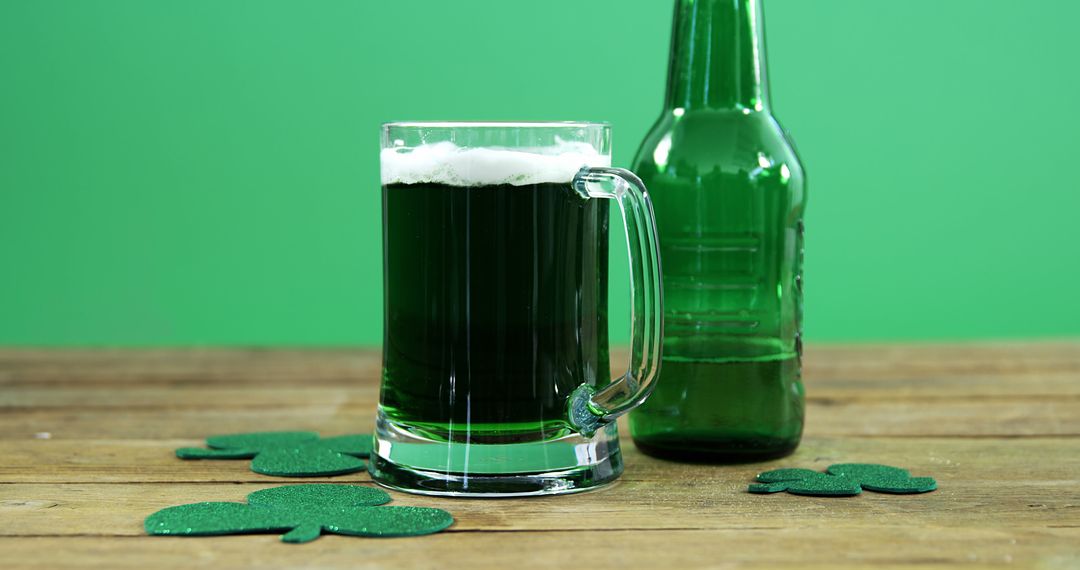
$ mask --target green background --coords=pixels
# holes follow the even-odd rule
[[[624,166],[661,108],[672,1],[582,0],[355,0],[347,1],[215,0],[0,0],[0,343],[60,345],[253,344],[375,344],[381,341],[381,259],[377,133],[379,122],[396,119],[608,120],[614,125],[615,163]],[[809,174],[806,328],[811,341],[1063,336],[1080,334],[1080,252],[1078,167],[1080,2],[1043,0],[1021,3],[984,0],[767,0],[767,30],[774,108],[799,145]],[[624,257],[616,257],[613,336],[626,338]]]

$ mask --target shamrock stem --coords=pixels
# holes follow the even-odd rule
[[[321,534],[322,529],[320,525],[314,524],[302,524],[281,537],[282,541],[288,543],[305,543],[317,539]]]

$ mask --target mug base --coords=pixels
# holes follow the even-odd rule
[[[575,433],[528,443],[497,444],[436,440],[425,437],[421,431],[388,418],[380,411],[376,421],[375,448],[369,460],[369,472],[375,482],[389,488],[415,494],[460,497],[513,497],[577,493],[601,488],[615,481],[623,468],[616,424],[608,425],[589,438]]]

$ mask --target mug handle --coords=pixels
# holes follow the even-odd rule
[[[572,179],[573,189],[586,199],[603,198],[616,200],[624,225],[629,252],[631,307],[631,350],[627,372],[599,390],[586,384],[579,385],[571,394],[568,403],[569,422],[573,429],[587,436],[643,403],[652,390],[659,371],[663,332],[662,320],[663,310],[661,270],[656,226],[652,203],[643,182],[630,171],[619,168],[585,166]]]

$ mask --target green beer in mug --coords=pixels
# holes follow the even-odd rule
[[[610,168],[610,126],[590,123],[392,123],[383,126],[382,147],[385,325],[383,375],[371,472],[377,482],[400,490],[439,495],[529,495],[581,491],[613,481],[623,470],[614,419],[640,404],[650,392],[660,358],[662,305],[658,252],[652,206],[641,182],[628,171]],[[633,348],[627,373],[610,382],[607,327],[608,200],[614,199],[624,217],[631,260]]]

